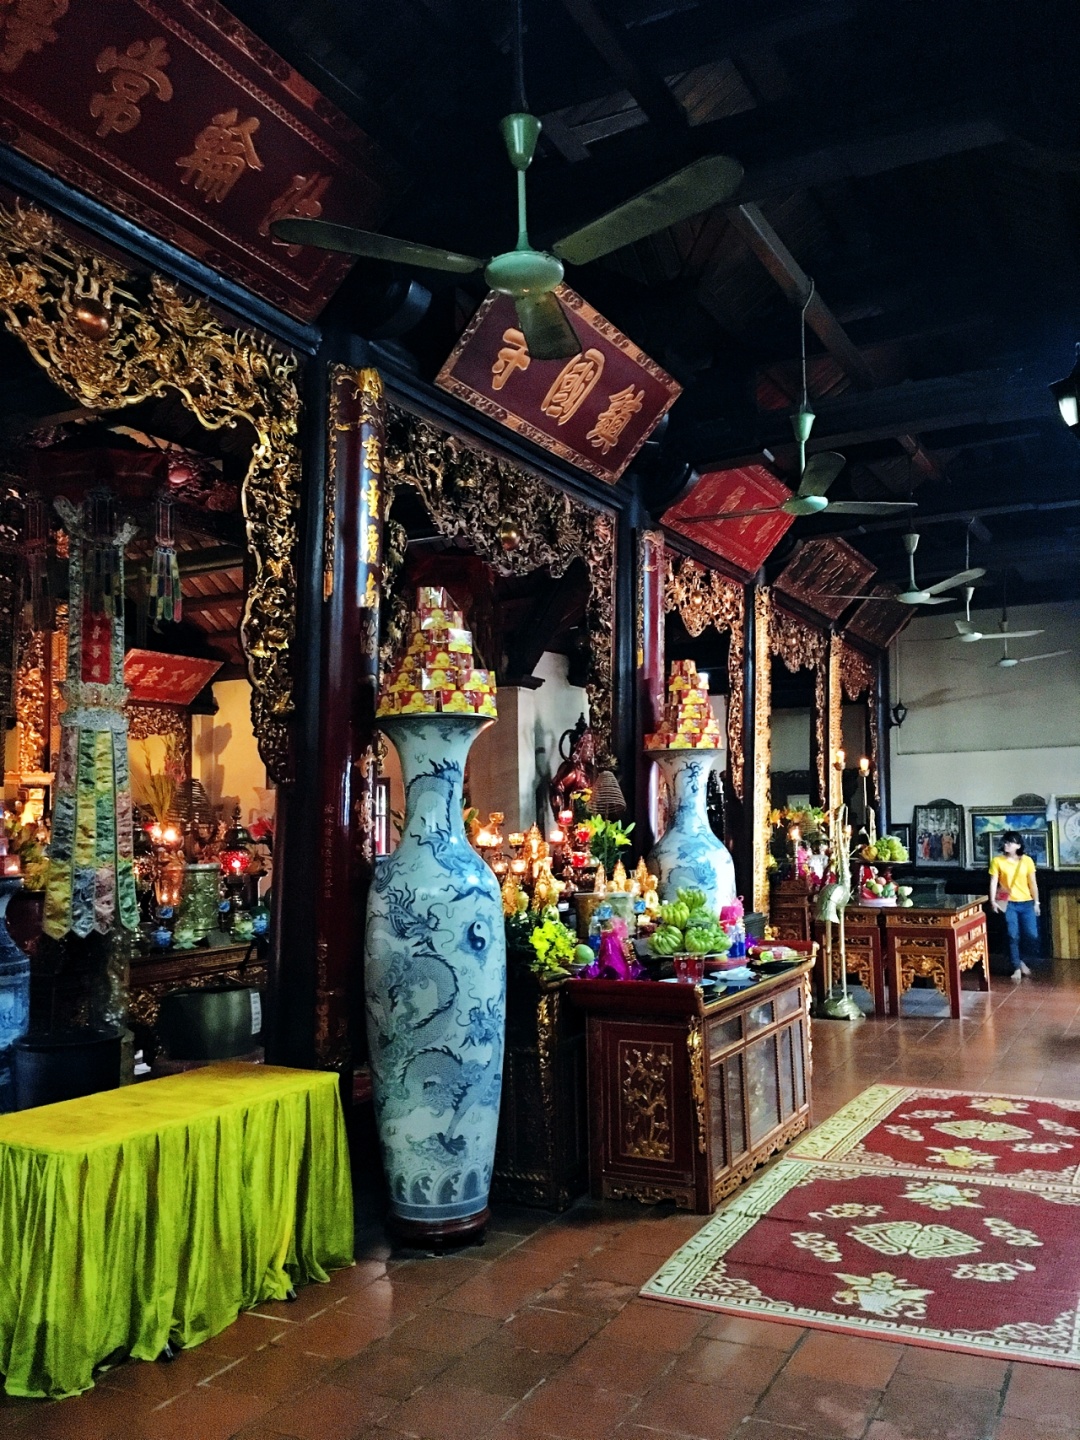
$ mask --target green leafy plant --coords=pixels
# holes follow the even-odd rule
[[[570,974],[569,961],[573,958],[577,941],[569,930],[557,920],[546,919],[533,928],[529,941],[536,957],[530,967],[535,974],[550,978],[564,978]]]
[[[630,832],[635,828],[633,823],[624,827],[620,822],[613,820],[606,820],[597,815],[590,815],[584,822],[590,834],[589,846],[592,857],[603,866],[606,874],[610,877],[620,856],[620,852],[630,846]]]
[[[683,953],[704,955],[726,953],[730,945],[730,939],[720,924],[715,912],[708,907],[704,893],[691,889],[680,889],[675,900],[662,905],[660,911],[660,923],[648,940],[649,950],[656,956],[664,958]]]

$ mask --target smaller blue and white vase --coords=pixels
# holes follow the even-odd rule
[[[704,892],[708,906],[716,912],[736,899],[737,893],[734,864],[729,850],[714,834],[709,823],[706,803],[708,779],[722,752],[703,748],[648,751],[658,765],[671,791],[672,809],[667,829],[654,846],[647,865],[659,880],[658,893],[663,902],[673,901],[680,889],[695,889]]]

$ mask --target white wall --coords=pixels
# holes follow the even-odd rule
[[[1003,669],[995,665],[1003,650],[996,640],[964,645],[954,640],[956,611],[914,620],[893,648],[891,694],[909,709],[903,728],[892,729],[892,821],[909,822],[914,805],[945,797],[967,808],[1008,804],[1020,793],[1080,794],[1080,604],[1017,607],[1010,611],[1010,629],[1043,629],[1044,634],[1011,643],[1009,653],[1021,656],[1065,649],[1072,652],[1055,659]],[[999,611],[972,612],[973,624],[985,633],[998,629]]]
[[[771,738],[771,757],[770,768],[773,773],[784,773],[810,771],[811,765],[812,711],[807,709],[774,709],[770,715]]]

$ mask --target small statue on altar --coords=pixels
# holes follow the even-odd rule
[[[561,812],[570,808],[571,797],[575,792],[590,791],[595,787],[597,776],[595,736],[582,714],[573,729],[564,732],[559,741],[559,751],[562,762],[551,782],[550,799],[554,816],[558,821]]]
[[[563,886],[552,874],[550,859],[545,858],[537,862],[537,870],[533,887],[532,908],[537,911],[542,911],[551,906],[556,906]]]
[[[605,869],[603,864],[598,864],[595,872],[593,888],[593,893],[597,895],[603,896],[607,894],[609,890]]]

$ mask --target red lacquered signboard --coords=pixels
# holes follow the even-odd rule
[[[385,207],[389,169],[373,142],[279,57],[213,0],[13,0],[0,4],[0,139],[59,177],[292,314],[306,320],[315,317],[354,263],[352,258],[278,242],[269,233],[270,222],[288,213],[374,228]]]
[[[129,700],[137,702],[152,702],[184,707],[188,706],[221,668],[222,662],[136,649],[126,652],[124,669],[124,680],[130,691]]]
[[[738,512],[779,505],[791,498],[791,492],[763,466],[751,465],[743,467],[704,474],[687,497],[664,513],[663,524],[685,535],[750,576],[758,570],[794,521],[793,517],[781,511],[734,520],[702,520],[698,517],[718,514],[722,511]]]
[[[511,298],[492,293],[479,308],[435,380],[440,387],[561,458],[609,483],[615,483],[682,390],[680,385],[638,347],[565,285],[556,292],[582,344],[581,354],[564,361],[536,361],[529,355]]]

